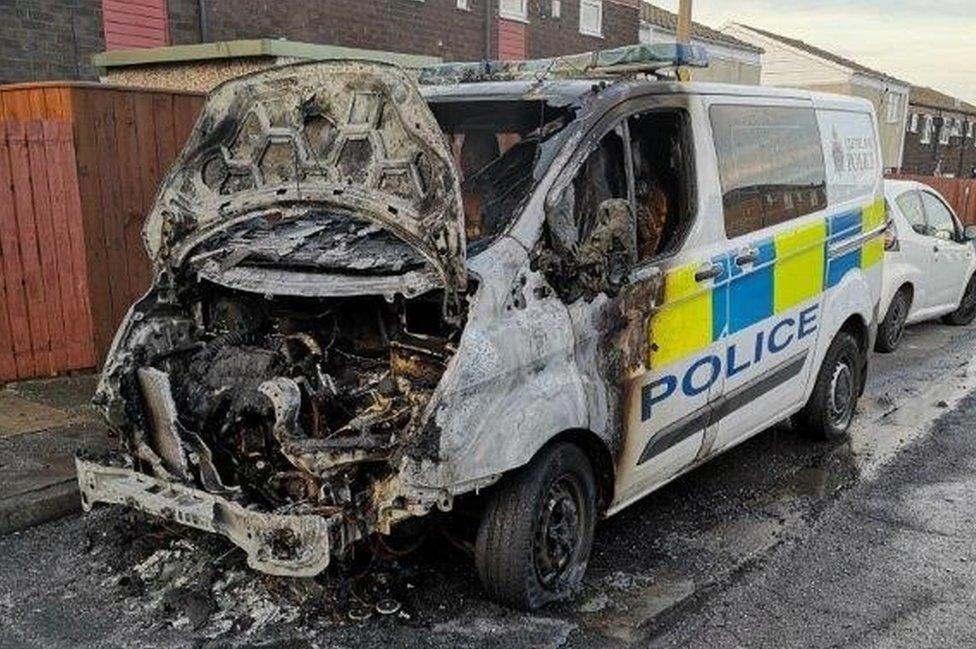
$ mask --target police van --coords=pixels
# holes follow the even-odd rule
[[[146,222],[145,239],[156,268],[155,286],[124,321],[105,366],[96,403],[127,445],[120,459],[77,459],[83,504],[120,503],[226,536],[246,551],[252,568],[279,575],[313,576],[363,538],[399,534],[407,520],[438,510],[466,509],[482,517],[473,545],[478,572],[492,597],[528,609],[569,596],[582,582],[597,519],[615,512],[779,421],[794,416],[800,430],[827,439],[845,436],[863,387],[877,323],[886,220],[879,139],[872,104],[860,99],[783,89],[676,82],[663,69],[704,62],[699,47],[638,46],[547,61],[444,65],[422,71],[419,79],[382,64],[341,61],[279,68],[234,80],[215,90]]]

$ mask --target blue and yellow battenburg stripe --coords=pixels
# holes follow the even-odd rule
[[[770,238],[756,240],[749,244],[758,250],[758,259],[747,272],[731,262],[728,253],[710,260],[724,267],[722,278],[710,287],[696,282],[694,276],[702,262],[696,262],[672,269],[666,274],[662,307],[651,320],[648,332],[651,341],[649,367],[660,367],[689,356],[719,340],[808,301],[839,282],[851,269],[866,269],[880,262],[884,254],[884,237],[877,237],[828,262],[828,246],[876,229],[885,222],[885,206],[882,198],[865,207],[816,220]]]

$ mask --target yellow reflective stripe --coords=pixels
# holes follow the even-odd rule
[[[774,313],[785,311],[814,297],[823,291],[825,255],[825,241],[827,234],[827,225],[825,220],[818,220],[807,225],[775,236],[774,241],[776,256],[773,285],[774,295]]]
[[[884,200],[880,199],[862,209],[862,232],[869,232],[883,225],[885,221],[886,212]],[[879,236],[863,244],[861,255],[861,268],[866,269],[882,261],[884,254],[884,236]]]
[[[651,346],[649,362],[651,367],[660,367],[689,355],[712,344],[713,315],[712,310],[712,291],[695,281],[694,276],[699,264],[690,264],[670,270],[665,277],[664,301],[662,306],[652,318],[649,330]]]

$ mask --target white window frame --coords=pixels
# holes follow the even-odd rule
[[[561,0],[551,0],[551,17],[557,19],[561,19]]]
[[[976,134],[976,121],[971,119],[967,119],[967,132],[966,137],[971,138]]]
[[[909,123],[909,132],[914,133],[918,132],[919,113],[912,113]]]
[[[579,12],[580,16],[579,29],[580,33],[584,35],[603,38],[603,0],[580,0]],[[598,24],[594,27],[584,24],[584,7],[588,6],[597,11],[598,20]]]
[[[933,115],[925,114],[924,118],[920,140],[920,144],[930,144],[934,127]]]
[[[501,18],[523,22],[528,22],[528,0],[499,0],[499,15]]]
[[[947,117],[943,117],[943,122],[941,130],[940,128],[939,140],[939,144],[943,145],[947,145],[950,143],[951,129],[951,122],[953,118]]]
[[[464,11],[470,10],[469,0],[457,0],[456,7],[460,10],[466,10]]]

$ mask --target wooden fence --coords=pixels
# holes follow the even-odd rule
[[[894,179],[914,180],[926,184],[935,189],[944,196],[961,220],[967,224],[976,224],[976,179],[966,179],[910,175],[904,174],[892,174],[887,177]]]
[[[204,98],[199,95],[76,83],[0,85],[0,381],[52,375],[97,366],[102,361],[116,329],[129,306],[145,292],[150,282],[150,267],[141,239],[142,223],[154,199],[158,185],[191,130]]]

